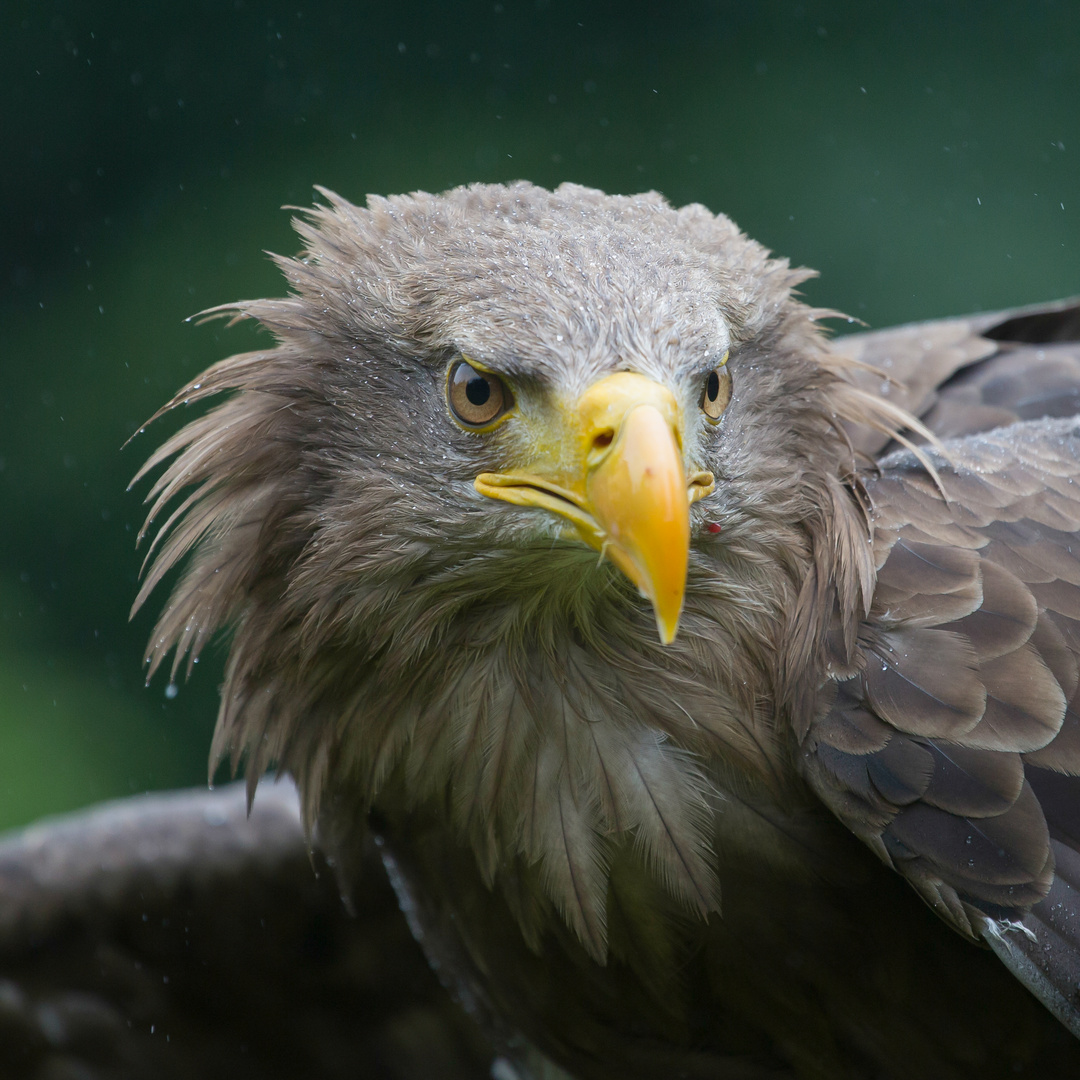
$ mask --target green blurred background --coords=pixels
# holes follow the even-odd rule
[[[179,417],[123,443],[173,390],[215,359],[252,346],[253,330],[184,324],[185,317],[214,303],[282,291],[264,250],[292,253],[297,246],[281,204],[306,204],[317,182],[351,197],[525,177],[549,186],[568,179],[622,193],[656,187],[677,204],[695,200],[726,212],[757,239],[824,275],[806,289],[811,301],[843,309],[875,326],[1080,294],[1080,5],[1072,0],[1013,3],[577,3],[553,0],[454,3],[56,2],[5,3],[0,53],[0,578],[0,826],[147,788],[202,782],[224,653],[219,644],[172,699],[163,675],[144,688],[140,659],[154,611],[127,622],[140,560],[134,548],[145,490],[124,492],[129,476]]]

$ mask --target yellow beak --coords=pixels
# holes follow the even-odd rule
[[[683,466],[678,407],[674,396],[663,386],[635,373],[618,373],[597,381],[536,440],[541,449],[528,471],[480,474],[474,483],[479,493],[516,504],[544,508],[568,521],[577,536],[609,558],[653,605],[660,640],[666,645],[675,638],[684,600],[690,541],[689,505],[714,490],[712,473],[696,472],[688,479]]]

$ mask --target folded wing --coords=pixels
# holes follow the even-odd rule
[[[1030,421],[946,442],[944,455],[931,451],[946,497],[911,453],[903,450],[880,461],[880,474],[868,481],[878,578],[871,611],[859,629],[853,653],[836,643],[818,714],[802,741],[804,772],[816,791],[850,829],[911,883],[937,912],[965,935],[987,939],[1012,969],[1065,1022],[1080,1034],[1077,992],[1080,955],[1080,420]],[[950,390],[933,390],[938,409]]]
[[[834,341],[833,348],[867,366],[859,377],[861,388],[875,392],[913,413],[938,437],[949,438],[984,431],[1016,422],[1049,417],[1065,417],[1080,413],[1080,297],[1056,303],[962,318],[952,318],[845,336]],[[899,447],[886,436],[864,427],[849,431],[855,448],[874,459]]]

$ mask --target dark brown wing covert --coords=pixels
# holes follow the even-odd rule
[[[879,394],[916,415],[937,437],[952,438],[1042,417],[1065,417],[1080,413],[1080,298],[1061,302],[962,318],[945,319],[837,338],[832,348],[868,366],[859,377],[861,387]],[[898,448],[887,436],[865,427],[849,431],[855,448],[871,458]]]
[[[1069,941],[1051,951],[1060,970],[1049,982],[1074,986],[1080,962],[1080,937],[1072,925],[1080,920],[1080,692],[1080,420],[1026,422],[945,443],[946,457],[932,452],[947,498],[910,452],[895,453],[881,462],[881,473],[866,484],[873,514],[878,582],[871,611],[860,629],[855,653],[825,686],[822,715],[803,740],[803,769],[818,793],[848,827],[909,881],[940,915],[968,936],[998,938],[1011,929],[1003,948],[1041,954],[1050,932]]]

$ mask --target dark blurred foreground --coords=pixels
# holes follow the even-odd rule
[[[294,788],[285,783],[263,787],[248,820],[241,786],[131,799],[42,824],[0,842],[0,1076],[14,1080],[227,1080],[421,1080],[480,1080],[488,1075],[491,1052],[440,986],[414,941],[375,854],[347,915],[330,869],[305,847]]]

